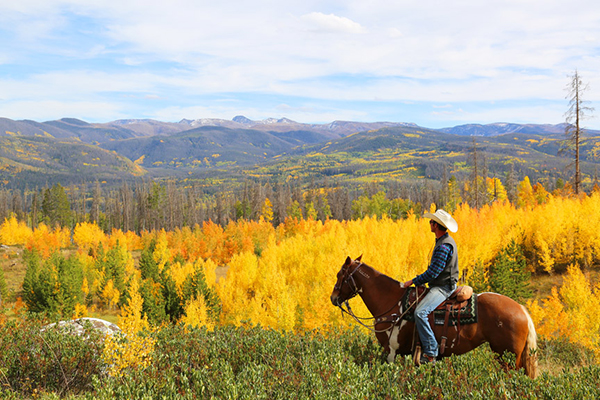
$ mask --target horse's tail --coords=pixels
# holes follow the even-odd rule
[[[532,319],[526,308],[522,306],[524,312],[526,316],[528,323],[528,334],[525,345],[525,348],[522,354],[522,359],[526,374],[531,378],[536,378],[538,374],[537,344],[537,336],[534,324]]]

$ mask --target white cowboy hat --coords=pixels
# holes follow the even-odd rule
[[[448,229],[449,231],[453,232],[457,232],[458,228],[458,224],[457,223],[450,214],[445,211],[439,208],[435,213],[425,213],[424,216],[426,218],[432,219]]]

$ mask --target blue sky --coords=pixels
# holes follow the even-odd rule
[[[600,3],[596,0],[433,1],[379,0],[203,1],[183,0],[21,0],[0,3],[0,117],[41,121],[72,117],[95,123],[127,118],[150,118],[165,121],[204,118],[230,119],[239,114],[255,120],[285,117],[306,123],[325,123],[338,120],[412,122],[425,127],[438,128],[470,123],[562,123],[568,106],[566,98],[569,78],[576,68],[590,88],[583,95],[597,111],[584,123],[587,128],[600,129]]]

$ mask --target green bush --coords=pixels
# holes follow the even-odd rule
[[[100,334],[88,327],[82,336],[67,334],[63,331],[55,328],[50,328],[42,331],[44,321],[38,316],[31,316],[28,320],[10,321],[0,326],[0,388],[6,396],[0,396],[2,398],[19,394],[23,396],[30,396],[36,393],[54,392],[60,395],[89,392],[93,390],[92,377],[100,375],[102,368],[100,357],[102,350],[102,342]]]
[[[567,360],[572,371],[553,373],[544,372],[535,380],[526,377],[522,371],[504,370],[487,345],[464,355],[447,358],[433,365],[415,367],[410,357],[399,357],[394,364],[387,364],[381,349],[372,336],[357,330],[345,331],[335,330],[306,332],[302,334],[285,333],[259,327],[220,327],[213,331],[169,325],[155,332],[156,345],[152,364],[144,369],[126,369],[123,376],[114,377],[104,374],[97,355],[102,348],[101,338],[92,336],[86,339],[50,332],[39,333],[40,321],[28,321],[6,323],[0,331],[0,398],[21,399],[43,394],[42,398],[68,397],[82,399],[221,399],[228,398],[251,399],[432,399],[484,399],[507,398],[530,399],[600,399],[600,366],[587,364],[587,360],[569,356],[564,343],[541,343],[540,356]]]

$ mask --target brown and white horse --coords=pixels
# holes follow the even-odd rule
[[[495,293],[476,294],[478,305],[478,323],[448,328],[446,347],[442,357],[447,357],[453,354],[463,354],[487,342],[495,353],[501,355],[506,351],[516,354],[516,368],[524,368],[527,375],[533,378],[537,377],[536,336],[534,324],[525,307],[505,296]],[[337,275],[337,281],[331,295],[331,302],[342,309],[342,303],[359,294],[372,315],[374,323],[372,327],[379,342],[388,355],[387,361],[392,363],[397,355],[408,355],[412,352],[415,324],[402,319],[394,323],[392,315],[402,315],[408,310],[403,310],[400,301],[407,289],[401,288],[399,282],[381,273],[360,261],[361,257],[354,260],[348,257]],[[439,344],[442,327],[435,325],[434,330]]]

